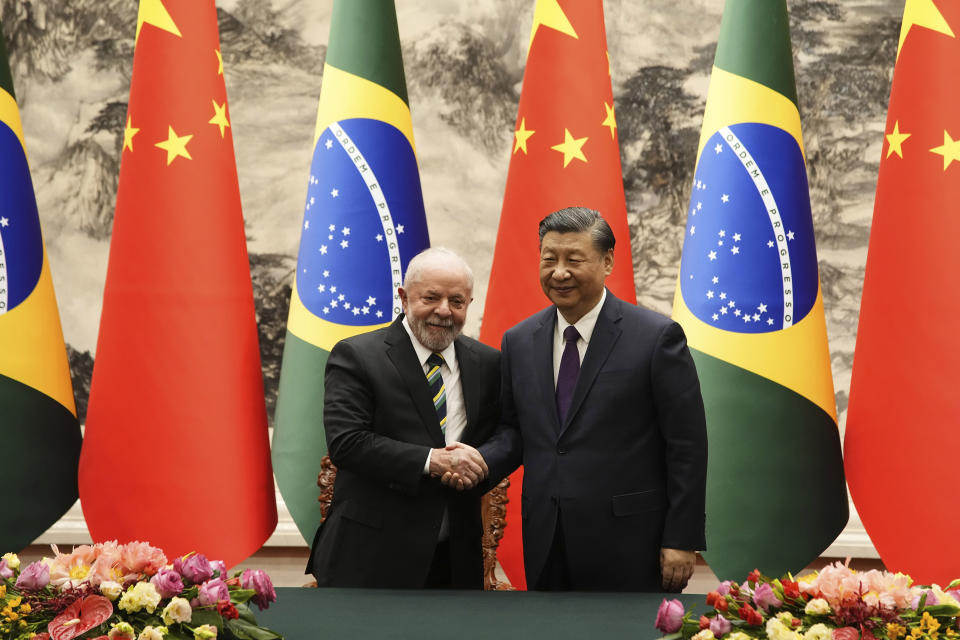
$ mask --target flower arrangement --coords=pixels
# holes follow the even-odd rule
[[[142,541],[121,545],[115,541],[77,547],[70,553],[61,553],[54,544],[52,556],[22,567],[18,556],[9,552],[0,559],[0,638],[8,640],[71,640],[75,638],[93,638],[101,640],[211,640],[218,638],[241,640],[282,640],[282,636],[258,625],[248,604],[252,602],[262,610],[277,598],[269,576],[259,570],[246,570],[229,578],[223,561],[209,561],[200,553],[176,558],[170,565],[162,551]]]
[[[913,585],[910,576],[882,571],[855,572],[839,562],[795,579],[789,574],[779,579],[771,579],[754,570],[742,585],[728,580],[707,595],[706,604],[713,609],[698,617],[692,612],[687,612],[678,600],[664,600],[659,608],[655,626],[669,637],[696,640],[750,640],[766,638],[770,640],[942,640],[960,637],[960,580],[956,580],[946,587]]]

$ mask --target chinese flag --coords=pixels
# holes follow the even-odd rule
[[[502,334],[513,325],[550,304],[539,285],[538,222],[550,213],[567,206],[584,206],[600,211],[616,236],[615,268],[606,285],[616,296],[634,304],[636,300],[610,70],[605,31],[602,0],[537,0],[502,210],[480,337],[483,342],[499,347]],[[520,495],[523,469],[511,476],[507,524],[499,550],[499,560],[512,585],[525,589],[521,540]]]
[[[941,487],[953,487],[960,450],[960,397],[955,389],[960,378],[960,339],[955,328],[960,311],[954,276],[955,239],[960,233],[960,109],[956,108],[960,98],[960,3],[944,0],[906,0],[884,136],[853,368],[845,444],[845,469],[851,493],[866,530],[888,569],[909,573],[918,584],[946,583],[960,575],[960,554],[954,553],[960,513],[943,502]]]
[[[81,504],[93,540],[144,540],[160,546],[170,557],[196,551],[233,565],[256,551],[276,527],[276,511],[254,307],[214,0],[141,0],[116,208],[98,342],[79,475]]]

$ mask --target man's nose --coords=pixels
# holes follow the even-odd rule
[[[448,300],[442,299],[437,305],[433,312],[442,317],[447,317],[451,315],[451,311]]]
[[[554,269],[553,276],[554,279],[560,281],[564,280],[568,278],[570,274],[568,269],[566,265],[562,263],[558,263]]]

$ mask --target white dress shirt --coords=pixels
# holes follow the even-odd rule
[[[604,288],[600,301],[574,324],[580,336],[576,343],[579,355],[580,364],[582,365],[597,319],[606,297],[606,290]],[[554,382],[557,383],[562,355],[565,347],[563,336],[564,331],[569,324],[558,309],[555,330],[553,356]]]
[[[443,379],[446,402],[447,419],[445,433],[445,443],[449,444],[459,441],[466,427],[467,421],[459,368],[453,342],[439,354],[445,359],[440,371]],[[424,377],[429,370],[426,361],[433,352],[419,342],[411,329],[405,316],[402,323],[409,336],[422,368]],[[429,475],[430,455],[429,451],[424,468],[424,473]]]

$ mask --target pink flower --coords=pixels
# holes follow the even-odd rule
[[[770,608],[777,608],[783,605],[781,600],[776,597],[770,584],[768,583],[761,583],[756,589],[754,593],[753,600],[756,606],[764,610],[764,612],[769,612]]]
[[[252,600],[261,610],[268,608],[270,602],[276,601],[276,594],[272,582],[267,574],[262,570],[256,570],[246,569],[241,576],[241,586],[245,589],[253,589],[255,594]]]
[[[15,584],[18,589],[30,591],[38,591],[48,585],[50,581],[50,567],[41,561],[36,561],[27,566],[20,574]]]
[[[99,586],[102,582],[109,581],[123,583],[128,579],[132,579],[138,576],[127,576],[121,566],[121,556],[120,547],[115,540],[97,545],[99,552],[90,568],[89,582],[94,586]]]
[[[151,578],[150,582],[155,586],[157,590],[163,598],[169,598],[178,595],[183,591],[184,587],[181,576],[175,571],[168,569],[161,569]]]
[[[227,571],[225,563],[221,560],[219,560],[210,562],[211,571],[218,572],[220,573],[215,575],[223,580],[227,580]]]
[[[120,547],[121,565],[125,574],[145,574],[151,576],[157,573],[160,568],[167,564],[167,559],[163,551],[144,542],[134,541]]]
[[[716,590],[720,595],[724,596],[730,593],[731,589],[732,581],[727,580],[720,583],[720,584]]]
[[[683,603],[676,599],[669,600],[663,599],[656,616],[655,627],[665,633],[674,633],[680,630],[683,621],[684,611]]]
[[[7,566],[6,560],[0,559],[0,578],[7,579],[13,577],[14,571]]]
[[[198,597],[199,603],[203,606],[211,606],[216,605],[220,600],[230,600],[229,589],[221,578],[216,578],[203,583],[200,587],[198,593]]]
[[[732,628],[732,623],[724,617],[720,615],[718,615],[712,619],[709,626],[715,637],[718,638],[730,632]]]
[[[179,558],[174,561],[174,569],[190,582],[194,584],[200,584],[210,579],[213,575],[213,571],[207,558],[202,554],[196,554],[183,558]]]

